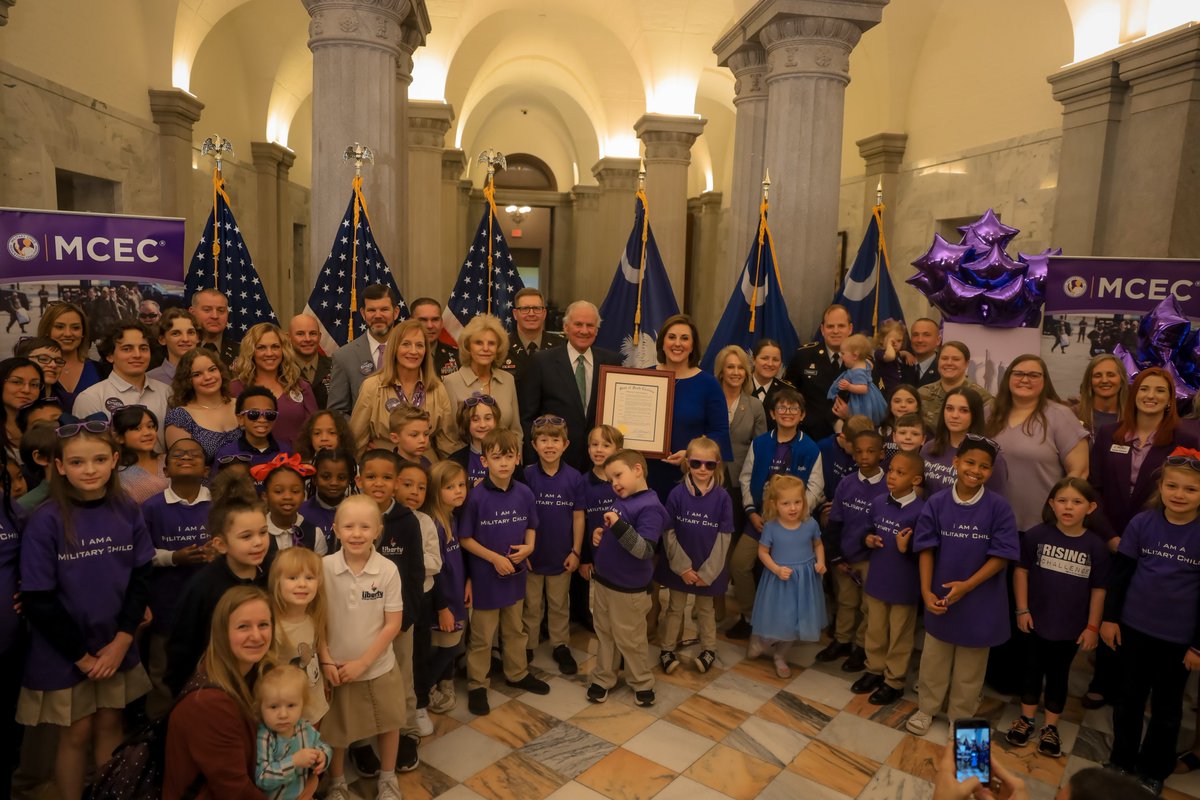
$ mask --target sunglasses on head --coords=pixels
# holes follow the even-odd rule
[[[496,401],[492,396],[484,394],[477,393],[468,398],[463,401],[464,406],[471,408],[481,404],[491,407],[496,407]]]
[[[694,469],[700,469],[715,470],[719,462],[711,460],[689,459],[688,464],[689,468]]]
[[[274,410],[249,409],[238,412],[238,416],[243,416],[251,422],[255,422],[264,419],[270,422],[274,422],[278,416],[278,412]]]
[[[106,420],[87,420],[78,422],[64,424],[56,428],[57,435],[60,439],[73,437],[83,431],[95,434],[102,434],[109,430],[111,423]]]
[[[221,456],[216,459],[217,464],[220,466],[228,466],[235,463],[243,463],[248,464],[252,461],[252,457],[248,454],[238,454]]]
[[[560,426],[565,425],[565,419],[557,416],[543,416],[534,420],[531,427],[541,427],[553,425],[556,426]]]
[[[1200,451],[1182,447],[1177,447],[1165,460],[1165,466],[1188,468],[1195,471],[1200,472]]]

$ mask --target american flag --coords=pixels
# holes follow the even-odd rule
[[[366,325],[358,311],[363,302],[363,294],[368,286],[382,283],[388,286],[398,300],[400,308],[400,319],[408,319],[409,312],[394,277],[373,237],[361,186],[361,178],[356,177],[348,206],[334,237],[331,249],[308,300],[308,311],[320,321],[323,328],[322,342],[327,351],[334,345],[340,347],[366,332]]]
[[[204,227],[185,280],[185,295],[188,303],[196,292],[214,288],[224,293],[229,305],[229,320],[227,328],[231,336],[240,339],[250,326],[263,322],[279,323],[257,272],[233,214],[220,172],[214,169],[215,206]]]
[[[463,326],[476,315],[490,313],[500,318],[508,330],[512,329],[513,298],[524,286],[497,219],[493,191],[490,185],[484,189],[488,203],[443,313],[444,331],[455,343]]]

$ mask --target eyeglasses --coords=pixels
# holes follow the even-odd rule
[[[28,388],[34,391],[40,391],[43,386],[42,381],[27,381],[22,378],[11,377],[5,380],[6,384],[17,389],[23,389]]]
[[[155,319],[159,318],[162,314],[155,312],[142,312],[138,314],[139,319]]]
[[[1165,460],[1166,466],[1188,468],[1194,471],[1200,472],[1200,457],[1184,455],[1170,455]]]
[[[716,469],[718,462],[710,460],[690,459],[689,458],[688,463],[689,468],[695,470],[701,469],[712,470]]]
[[[216,461],[219,466],[228,466],[235,463],[240,463],[249,464],[252,460],[252,456],[245,454],[234,454],[230,455],[222,456],[216,458]]]
[[[274,410],[249,409],[238,413],[239,416],[243,416],[251,422],[255,422],[264,419],[270,422],[274,422],[278,416],[278,412]]]
[[[795,405],[777,405],[774,409],[775,413],[780,414],[793,414],[800,413],[801,410],[799,406]]]
[[[106,420],[85,420],[80,422],[70,423],[59,426],[56,430],[57,436],[61,439],[70,438],[84,431],[95,434],[102,434],[109,430],[111,423]]]
[[[531,314],[543,312],[547,310],[547,307],[543,305],[533,305],[529,306],[525,306],[515,307],[515,311],[522,313]]]
[[[44,354],[39,355],[31,355],[27,357],[44,367],[52,364],[60,368],[64,367],[66,363],[66,359],[59,357],[54,357]]]
[[[1024,380],[1035,381],[1040,380],[1044,377],[1044,373],[1040,371],[1023,371],[1015,370],[1010,373],[1011,378],[1019,381]]]
[[[534,420],[532,424],[533,428],[548,426],[560,426],[565,425],[565,419],[557,416],[543,416]]]
[[[479,393],[475,393],[463,401],[464,406],[468,408],[472,408],[480,404],[486,405],[494,408],[497,404],[495,398],[489,395]]]

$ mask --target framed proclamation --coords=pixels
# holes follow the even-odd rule
[[[624,435],[624,447],[642,452],[645,456],[662,458],[671,454],[670,443],[675,377],[673,372],[650,369],[635,369],[611,366],[600,366],[597,396],[597,423],[613,426]]]

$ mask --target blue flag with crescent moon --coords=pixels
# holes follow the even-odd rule
[[[872,336],[879,322],[890,319],[904,322],[904,316],[891,279],[886,250],[881,244],[878,207],[870,221],[854,262],[833,302],[844,306],[849,310],[854,332]]]
[[[656,342],[659,329],[669,317],[680,312],[648,220],[644,193],[639,191],[636,196],[634,224],[609,291],[600,309],[602,322],[595,345],[620,353],[625,367],[652,368],[657,363]]]
[[[773,339],[779,343],[784,354],[792,354],[799,347],[799,338],[789,317],[774,256],[773,244],[764,207],[761,211],[759,228],[754,238],[738,283],[734,289],[700,365],[703,370],[711,373],[717,354],[726,345],[739,345],[749,353],[755,343],[764,338]]]

